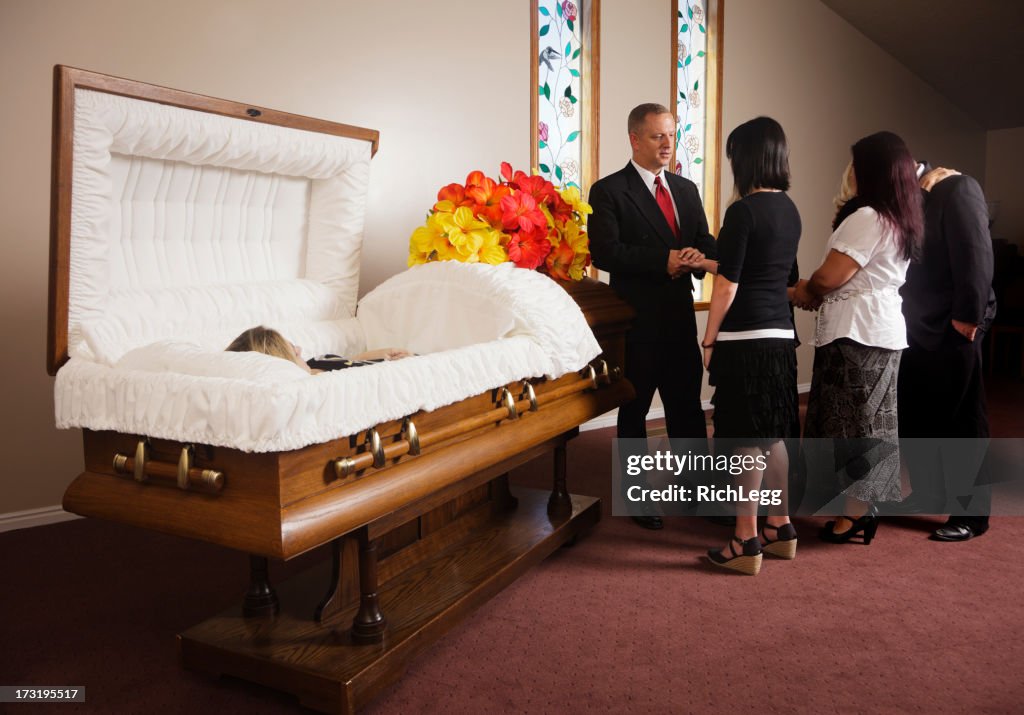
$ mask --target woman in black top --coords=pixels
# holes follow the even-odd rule
[[[727,209],[718,238],[719,261],[703,343],[705,364],[716,389],[713,398],[716,451],[730,448],[734,455],[747,456],[752,467],[734,480],[747,493],[752,489],[772,490],[781,503],[772,503],[759,540],[757,530],[757,501],[738,501],[735,536],[725,548],[707,552],[713,564],[753,575],[759,571],[763,551],[784,558],[794,558],[798,536],[789,520],[786,500],[789,460],[784,438],[798,436],[795,333],[787,291],[794,270],[801,225],[799,213],[785,191],[789,188],[788,148],[782,127],[774,119],[759,117],[740,125],[728,136],[726,148],[739,198]]]

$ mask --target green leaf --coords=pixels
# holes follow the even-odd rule
[[[574,32],[574,23],[572,20],[568,20],[566,24],[570,32]]]
[[[679,68],[683,68],[684,66],[682,62],[677,62],[678,69]]]
[[[566,88],[564,92],[564,96],[570,98],[572,97],[572,89],[571,84],[566,87]]]
[[[690,65],[692,61],[692,57],[691,55],[687,55],[684,62],[685,66],[689,66]]]
[[[698,51],[697,56],[700,57],[704,57],[706,53],[703,51]]]
[[[678,15],[680,19],[681,17],[682,19],[683,15],[682,11],[678,11]]]
[[[706,30],[704,26],[700,24],[699,23],[698,27],[701,33],[706,33]]]
[[[577,97],[573,96],[569,96],[569,98],[572,104],[576,104],[578,100]]]
[[[574,187],[578,189],[582,189],[581,188],[576,182],[569,182],[565,185],[568,187]]]
[[[699,164],[703,163],[703,159],[699,157],[698,157],[693,160],[694,165],[695,164]]]
[[[694,91],[698,90],[699,84],[699,80],[697,81],[695,81],[693,89],[694,89]]]
[[[541,172],[548,174],[550,174],[550,170],[549,166],[543,163],[539,163],[538,167]]]
[[[561,2],[556,2],[556,10],[557,14],[560,18],[563,17],[563,14]]]
[[[569,56],[571,53],[571,42],[567,42],[565,50],[565,56]]]
[[[546,35],[550,30],[550,23],[541,28],[538,34],[539,37],[542,37]]]
[[[692,126],[692,124],[688,124],[684,127],[683,131],[685,132],[690,130]]]
[[[580,131],[573,131],[568,135],[567,139],[567,143],[573,141],[580,135]]]
[[[570,69],[570,74],[574,77],[580,77],[580,73],[578,70],[574,69]]]
[[[550,17],[550,13],[548,9],[544,6],[540,6],[539,9],[540,14],[546,16],[546,17]]]
[[[679,91],[679,97],[681,98],[685,98],[685,94],[683,91]]]
[[[681,139],[682,134],[681,131],[677,130],[676,135],[676,142],[678,143]]]
[[[692,21],[693,15],[693,11],[692,7],[688,5],[688,16]]]
[[[577,48],[573,53],[571,59],[574,60],[579,57],[579,56],[581,52],[581,48]]]
[[[556,165],[555,170],[555,175],[560,182],[562,179],[562,171],[561,167]]]
[[[541,140],[538,143],[538,148],[541,149],[547,148],[547,144],[545,141]]]
[[[546,81],[545,83],[542,90],[545,97],[550,100],[551,96],[551,92],[549,84]]]
[[[679,33],[684,33],[688,32],[689,28],[688,23],[683,23],[680,28]]]

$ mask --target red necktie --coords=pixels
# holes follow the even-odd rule
[[[655,198],[668,224],[671,228],[674,236],[679,239],[679,229],[677,225],[671,197],[663,184],[660,176],[656,176],[654,181],[655,189]]]

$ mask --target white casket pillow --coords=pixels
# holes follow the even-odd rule
[[[265,384],[276,384],[309,378],[310,374],[295,363],[276,357],[254,352],[212,351],[194,343],[175,341],[160,341],[128,352],[117,362],[116,368],[120,369],[162,373],[167,372],[197,377],[210,377],[229,378]]]

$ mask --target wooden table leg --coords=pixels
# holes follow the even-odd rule
[[[243,616],[248,617],[263,617],[276,615],[279,611],[280,605],[277,595],[269,582],[268,567],[268,561],[266,557],[250,555],[250,584],[243,602]]]
[[[569,517],[572,513],[572,500],[567,488],[566,476],[567,472],[567,459],[566,446],[564,442],[554,448],[554,480],[553,489],[548,502],[547,511],[550,516],[559,517]]]
[[[352,605],[359,598],[356,586],[358,581],[359,544],[357,540],[348,534],[332,541],[331,576],[327,593],[315,610],[314,617],[316,622],[323,624],[334,615]]]
[[[358,531],[359,550],[360,608],[353,621],[352,630],[352,638],[355,643],[370,644],[382,642],[387,622],[380,609],[378,589],[378,567],[377,540],[369,540],[368,531],[365,527]]]

